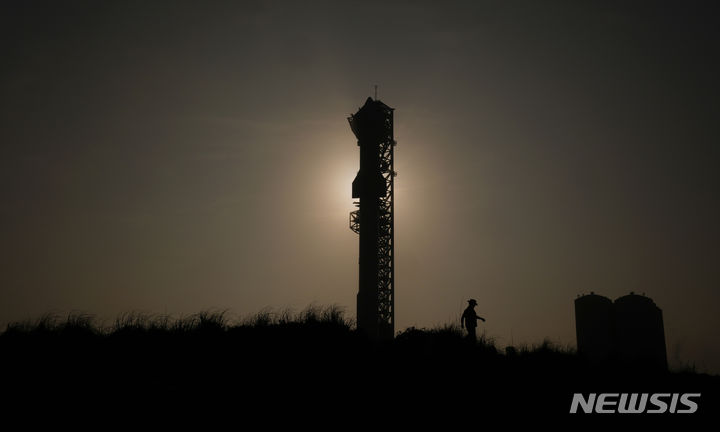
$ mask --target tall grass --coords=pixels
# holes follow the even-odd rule
[[[277,312],[271,309],[264,309],[256,314],[239,320],[236,326],[257,328],[256,327],[297,325],[322,325],[335,326],[349,330],[355,327],[355,321],[345,316],[345,310],[339,306],[335,305],[325,306],[311,305],[299,312],[295,312],[291,309],[284,309]]]
[[[227,399],[244,414],[255,409],[246,401],[273,408],[273,415],[278,415],[278,407],[301,405],[314,414],[320,407],[351,408],[354,416],[357,407],[377,406],[388,407],[399,401],[408,402],[417,415],[440,411],[451,414],[474,413],[480,406],[488,412],[514,413],[533,408],[537,414],[552,411],[567,413],[567,394],[626,384],[636,377],[626,373],[597,375],[583,364],[572,349],[560,347],[547,340],[539,344],[498,351],[495,339],[482,332],[476,341],[467,340],[464,330],[455,324],[441,325],[429,329],[412,327],[399,332],[393,340],[376,343],[365,338],[341,307],[312,305],[300,311],[264,309],[253,315],[235,318],[226,311],[206,311],[179,317],[132,312],[120,315],[106,325],[89,314],[45,315],[35,320],[11,323],[0,336],[0,361],[4,393],[20,395],[16,399],[38,401],[37,394],[53,394],[62,390],[62,402],[77,408],[80,401],[113,401],[120,407],[145,405],[151,407],[165,404],[167,412],[177,412],[177,404],[190,399],[193,404]],[[676,381],[678,391],[685,391],[685,385],[705,394],[719,382],[684,373]],[[633,381],[635,389],[650,388],[642,382]],[[651,376],[646,382],[654,384],[665,377]],[[387,394],[393,397],[377,404]]]
[[[71,312],[63,318],[61,315],[48,313],[34,320],[28,320],[9,323],[6,328],[2,336],[27,335],[41,336],[56,335],[80,335],[91,336],[103,333],[103,330],[96,320],[95,316],[85,313]]]
[[[336,305],[325,306],[311,305],[299,311],[264,309],[253,315],[232,318],[227,310],[209,310],[185,316],[176,317],[132,312],[121,314],[107,325],[92,315],[74,312],[66,315],[46,314],[36,319],[10,323],[0,335],[0,348],[32,348],[33,341],[54,341],[61,349],[64,341],[72,342],[74,348],[89,340],[108,341],[122,341],[121,346],[159,352],[171,344],[175,352],[193,350],[192,344],[201,343],[204,349],[212,346],[214,342],[222,340],[223,349],[232,350],[235,354],[255,351],[279,354],[283,350],[291,353],[316,351],[318,356],[333,352],[353,355],[367,351],[369,342],[357,330],[355,320],[346,316],[344,309]],[[446,324],[427,329],[411,327],[400,331],[393,340],[381,343],[384,355],[398,355],[405,359],[418,357],[471,359],[486,362],[503,362],[513,365],[531,365],[529,369],[542,368],[553,370],[559,367],[572,370],[584,367],[574,347],[558,345],[547,339],[538,344],[507,347],[503,350],[498,349],[495,339],[482,332],[474,342],[468,341],[463,330],[456,324]],[[695,367],[687,365],[676,372],[695,373]]]
[[[167,315],[155,315],[138,312],[130,312],[119,315],[108,326],[101,323],[94,315],[83,313],[71,313],[65,316],[54,314],[46,314],[37,319],[9,323],[1,336],[9,337],[23,335],[73,335],[101,336],[169,333],[176,334],[203,333],[210,332],[221,333],[237,329],[253,329],[288,326],[318,326],[335,327],[349,331],[354,328],[354,321],[346,317],[343,308],[336,305],[324,306],[312,305],[296,313],[289,308],[278,312],[271,309],[265,309],[253,315],[231,320],[227,310],[216,311],[210,310],[186,316],[174,317]]]

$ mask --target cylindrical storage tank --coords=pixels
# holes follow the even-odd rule
[[[620,361],[626,364],[645,369],[667,370],[667,363],[666,348],[662,312],[650,298],[632,293],[615,300],[616,327],[617,331],[616,342],[617,356]]]
[[[575,310],[576,332],[578,353],[585,358],[595,363],[600,363],[608,361],[613,353],[614,330],[614,323],[613,302],[608,298],[592,293],[575,299]]]

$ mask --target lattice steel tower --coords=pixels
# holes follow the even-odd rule
[[[364,105],[353,115],[348,118],[352,131],[357,138],[360,149],[360,169],[352,185],[352,197],[360,200],[354,203],[359,209],[350,213],[350,228],[359,235],[359,289],[357,297],[357,326],[372,339],[391,339],[394,335],[394,282],[395,278],[394,265],[394,178],[396,174],[394,170],[393,151],[396,144],[393,133],[393,109],[378,100],[368,97]]]

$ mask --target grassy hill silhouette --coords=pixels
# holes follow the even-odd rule
[[[98,324],[92,315],[75,314],[62,318],[50,314],[36,320],[10,324],[0,336],[1,365],[6,377],[4,387],[22,406],[22,400],[38,406],[48,394],[59,394],[54,403],[87,406],[130,403],[136,409],[147,408],[152,411],[187,405],[195,408],[229,406],[246,413],[293,410],[368,418],[388,411],[380,408],[390,406],[395,414],[404,413],[408,420],[422,423],[424,418],[462,418],[467,415],[513,415],[523,413],[544,418],[567,417],[573,392],[700,392],[704,395],[698,415],[715,415],[720,378],[691,371],[656,372],[616,365],[597,366],[586,363],[574,350],[555,346],[547,341],[535,346],[499,350],[491,340],[483,337],[475,343],[469,343],[458,326],[452,325],[430,329],[408,328],[389,341],[371,341],[358,332],[339,307],[311,307],[298,313],[266,311],[232,323],[224,312],[204,312],[179,318],[128,313],[108,325]]]

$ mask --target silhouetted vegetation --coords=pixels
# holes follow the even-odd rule
[[[198,398],[198,403],[216,403],[243,400],[243,410],[263,410],[275,406],[321,406],[339,413],[353,411],[356,406],[411,404],[414,410],[431,416],[446,412],[511,412],[520,408],[548,416],[566,415],[573,392],[637,391],[700,391],[717,394],[718,378],[687,371],[663,374],[588,365],[573,349],[557,347],[547,340],[538,345],[498,348],[492,339],[481,333],[476,343],[468,342],[457,324],[429,329],[407,328],[390,341],[373,342],[362,336],[339,307],[311,307],[299,312],[266,310],[250,317],[231,319],[226,311],[209,311],[177,318],[128,312],[107,325],[84,313],[63,317],[47,315],[35,320],[10,324],[0,336],[3,374],[10,379],[5,388],[30,401],[51,389],[62,389],[62,395],[76,401],[130,401],[141,404],[174,404],[186,398]]]

